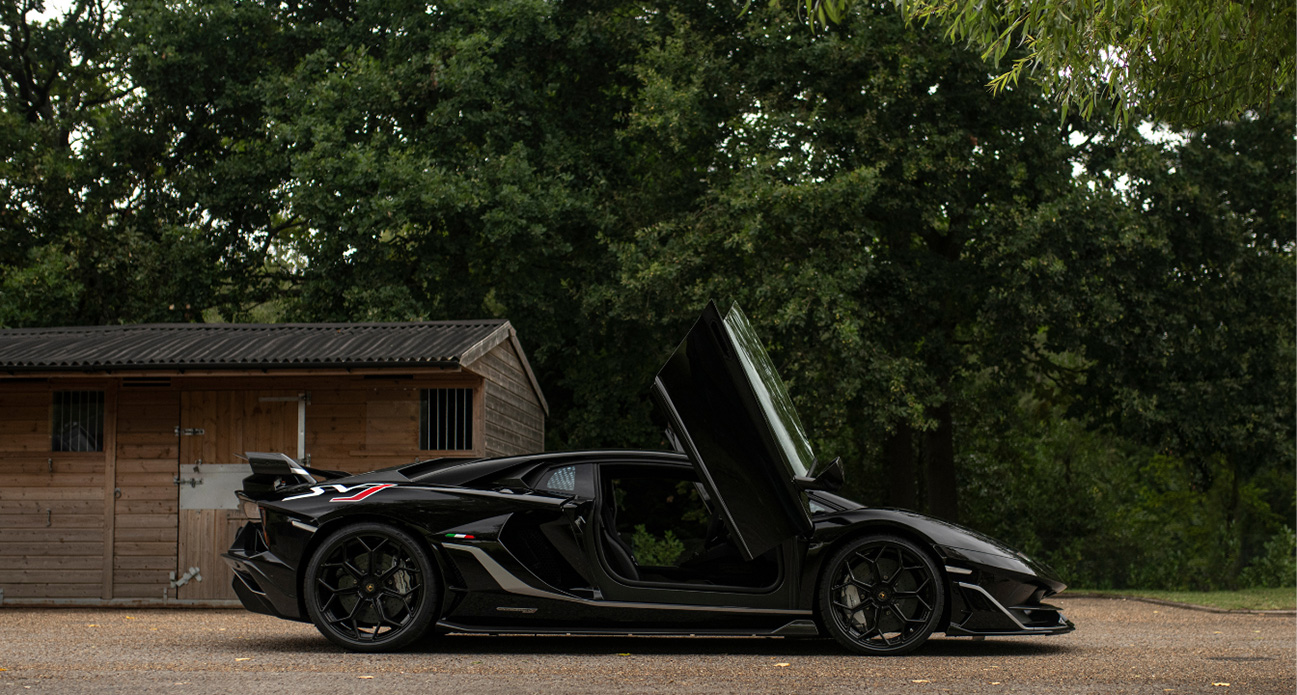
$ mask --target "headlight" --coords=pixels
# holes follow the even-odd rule
[[[249,500],[242,500],[240,507],[243,517],[250,519],[260,519],[259,505],[255,501]]]

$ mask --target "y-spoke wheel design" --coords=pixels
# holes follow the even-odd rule
[[[929,555],[908,540],[893,536],[878,535],[860,538],[840,549],[825,566],[820,589],[820,609],[825,626],[840,644],[856,652],[867,654],[902,654],[919,647],[932,633],[941,617],[945,598],[941,576]]]
[[[309,615],[320,632],[336,643],[350,650],[372,652],[399,649],[419,637],[432,621],[437,601],[436,582],[430,561],[419,543],[408,534],[394,527],[376,523],[365,523],[346,527],[324,541],[312,557],[304,578],[304,594]]]

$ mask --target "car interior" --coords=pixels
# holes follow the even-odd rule
[[[774,549],[751,561],[745,560],[732,540],[721,516],[713,510],[705,490],[692,473],[674,467],[654,467],[602,466],[599,484],[602,493],[597,503],[600,546],[607,568],[619,579],[628,583],[690,585],[695,587],[760,589],[774,585],[779,577],[779,549]]]

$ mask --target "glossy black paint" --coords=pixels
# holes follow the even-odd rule
[[[422,568],[425,556],[433,569],[436,629],[457,632],[822,635],[824,610],[838,611],[833,634],[845,647],[863,653],[888,653],[879,601],[896,608],[908,582],[934,601],[914,612],[924,624],[897,654],[916,647],[933,628],[954,635],[1037,635],[1067,633],[1074,626],[1044,600],[1065,588],[1054,572],[997,541],[967,529],[906,510],[869,508],[829,492],[840,482],[840,466],[816,461],[781,380],[737,306],[724,316],[711,304],[655,380],[653,394],[668,417],[679,452],[620,450],[549,453],[470,461],[432,460],[346,477],[302,467],[284,455],[248,453],[254,469],[239,496],[258,504],[262,521],[245,525],[224,557],[234,570],[236,592],[249,611],[306,621],[305,581],[317,596],[389,586],[377,571],[317,562],[317,577],[304,576],[312,558],[332,534],[343,532],[395,539]],[[639,518],[621,506],[661,484],[640,515],[668,509],[707,528],[691,527],[693,536],[668,558],[629,547],[630,528]],[[882,548],[899,558],[890,570],[860,554]],[[364,579],[362,588],[329,588],[327,575],[348,581],[341,571]],[[425,626],[427,601],[420,601],[416,625]],[[672,506],[678,499],[692,505],[685,513]],[[862,569],[869,581],[855,579],[857,562]],[[338,610],[316,601],[313,611]],[[418,637],[409,629],[395,644]]]
[[[753,559],[791,536],[806,535],[812,527],[809,510],[793,479],[808,472],[791,468],[811,455],[791,405],[763,407],[761,395],[774,391],[776,404],[787,399],[775,373],[776,388],[770,388],[760,379],[748,379],[745,373],[744,360],[773,369],[758,342],[752,355],[742,341],[746,321],[736,309],[730,310],[735,326],[730,326],[713,303],[709,303],[703,314],[657,376],[653,388],[655,400],[670,422],[674,436],[698,469],[703,483],[717,500],[745,558]],[[794,422],[788,425],[800,445],[781,446],[777,432],[785,428],[783,418],[767,416],[772,409],[789,414]]]
[[[809,634],[816,629],[815,594],[824,560],[840,542],[869,533],[901,534],[923,545],[943,569],[951,606],[940,628],[952,634],[1058,634],[1073,627],[1040,600],[1064,588],[1053,573],[994,540],[954,525],[904,510],[866,508],[821,491],[808,493],[817,509],[811,534],[788,538],[776,550],[780,570],[775,585],[763,590],[728,590],[697,586],[633,585],[610,570],[596,542],[594,501],[565,497],[528,488],[525,480],[554,467],[577,465],[661,468],[688,478],[693,471],[685,454],[650,451],[590,451],[515,457],[466,463],[416,464],[321,483],[283,487],[260,502],[266,522],[246,525],[225,557],[236,573],[235,588],[247,609],[294,620],[306,620],[301,600],[302,572],[322,537],[353,522],[380,520],[417,534],[426,545],[441,575],[440,629],[451,631],[706,634]],[[987,596],[1009,609],[1038,611],[1037,624],[1015,625]],[[547,574],[541,564],[521,561],[522,549],[547,554],[560,571]],[[356,502],[335,501],[383,484],[390,485]]]

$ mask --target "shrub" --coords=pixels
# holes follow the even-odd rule
[[[1267,542],[1257,560],[1241,572],[1240,579],[1241,584],[1246,587],[1261,587],[1272,588],[1297,586],[1297,535],[1292,528],[1284,527]]]
[[[660,539],[646,529],[645,524],[639,524],[634,527],[635,531],[632,537],[632,546],[636,561],[641,565],[650,566],[672,566],[685,549],[683,543],[676,536],[674,532],[668,529],[664,532],[664,536]]]

